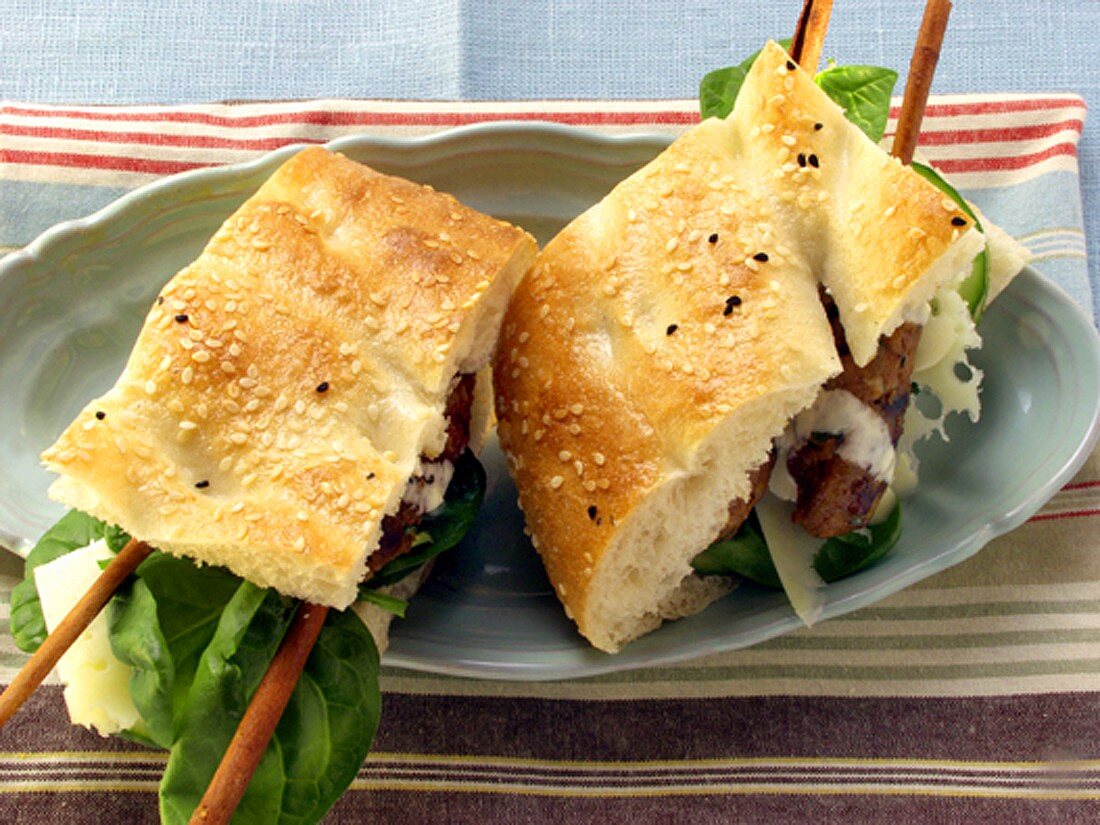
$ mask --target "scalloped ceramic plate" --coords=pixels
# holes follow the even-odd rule
[[[20,553],[62,512],[45,497],[50,478],[36,458],[88,400],[111,386],[122,366],[148,307],[166,279],[195,257],[209,236],[294,148],[289,147],[251,163],[187,173],[141,188],[87,219],[59,225],[0,265],[0,530],[0,543]],[[991,539],[1022,523],[1071,477],[1095,444],[1100,400],[1100,346],[1092,323],[1067,296],[1032,270],[1025,270],[991,309],[981,326],[986,345],[976,360],[986,373],[981,424],[952,421],[950,445],[932,444],[924,453],[921,488],[906,504],[904,537],[880,564],[828,587],[826,618],[863,607],[970,556]],[[698,616],[666,625],[612,657],[590,649],[566,619],[522,530],[522,521],[499,448],[492,442],[483,457],[490,479],[486,505],[460,550],[443,557],[404,620],[395,624],[387,664],[441,673],[512,679],[557,679],[662,664],[750,645],[800,626],[783,594],[745,585]],[[667,145],[661,136],[608,137],[552,124],[504,123],[464,128],[412,141],[352,136],[331,145],[354,159],[450,191],[470,205],[522,225],[543,240]]]

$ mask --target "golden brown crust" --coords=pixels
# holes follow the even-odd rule
[[[506,318],[494,370],[499,431],[532,536],[566,609],[594,644],[612,651],[621,643],[592,605],[611,599],[592,582],[616,555],[643,551],[621,547],[624,528],[661,491],[697,474],[730,474],[726,502],[749,493],[748,470],[760,465],[790,415],[811,402],[820,385],[840,367],[817,291],[819,279],[831,287],[854,346],[873,345],[928,284],[931,270],[960,232],[942,195],[920,177],[894,163],[851,124],[805,72],[788,68],[787,53],[770,42],[751,72],[729,119],[703,121],[561,232],[546,248],[517,292]],[[715,438],[735,440],[735,463],[701,467]],[[686,577],[691,556],[718,534],[726,503],[714,510],[715,529],[679,562]],[[610,576],[599,586],[620,587]],[[654,626],[652,614],[638,625]]]
[[[147,318],[123,375],[106,395],[92,402],[42,457],[61,476],[54,491],[64,501],[113,522],[162,549],[228,567],[256,583],[339,608],[351,602],[369,550],[377,545],[382,517],[395,509],[421,450],[441,445],[443,404],[459,361],[479,356],[467,350],[480,299],[497,277],[533,253],[534,243],[524,232],[466,208],[451,197],[369,169],[316,147],[294,156],[222,226],[199,258],[168,282]]]

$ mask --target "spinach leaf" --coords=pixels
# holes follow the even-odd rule
[[[819,73],[815,80],[831,99],[844,109],[846,117],[877,143],[884,133],[889,114],[892,93],[898,76],[893,70],[879,67],[853,65],[849,66],[833,66]]]
[[[390,561],[360,587],[360,594],[400,581],[432,559],[459,543],[474,521],[485,494],[486,480],[484,469],[471,451],[467,450],[456,461],[454,473],[441,505],[423,517],[418,525],[409,529],[426,536],[428,540],[420,540],[410,551]]]
[[[989,265],[987,249],[984,250],[974,259],[970,275],[960,284],[958,291],[966,302],[975,324],[979,323],[984,312],[988,294],[988,273]],[[941,176],[932,168],[918,162],[911,162],[911,168],[951,198],[973,222],[976,229],[984,234],[984,229],[978,217],[963,197]]]
[[[197,806],[246,709],[251,696],[275,654],[293,616],[296,602],[273,591],[263,589],[243,580],[221,612],[215,632],[202,655],[180,712],[179,735],[173,745],[160,788],[160,812],[164,824],[186,823]],[[268,747],[237,810],[236,821],[266,823],[277,821],[285,778],[276,748]]]
[[[706,575],[737,575],[768,587],[780,590],[782,586],[756,518],[753,512],[732,539],[713,543],[693,559],[692,566],[696,572]],[[832,582],[852,574],[883,557],[896,543],[901,533],[901,505],[897,503],[891,513],[882,523],[871,526],[866,531],[857,531],[827,540],[815,555],[814,567],[825,582]]]
[[[102,522],[78,510],[70,510],[40,538],[28,555],[24,571],[24,580],[15,586],[12,591],[10,627],[16,645],[25,652],[33,654],[45,640],[47,633],[33,574],[35,568],[90,544],[106,535],[110,529],[109,545],[116,553],[129,538],[117,528],[110,528]]]
[[[758,521],[753,511],[733,537],[712,544],[693,559],[691,563],[694,570],[702,575],[726,575],[735,574],[768,587],[780,589],[782,586],[760,529]]]
[[[405,618],[409,604],[406,600],[395,597],[377,590],[361,587],[359,591],[359,600],[372,604],[401,618]]]
[[[700,84],[699,94],[701,118],[715,117],[724,118],[731,113],[737,96],[760,51],[757,51],[741,63],[737,65],[714,70],[705,75]],[[785,50],[790,48],[790,39],[779,41]]]
[[[886,554],[898,541],[901,531],[901,506],[898,502],[883,522],[868,527],[867,529],[828,539],[814,558],[814,567],[823,580],[831,582],[850,575],[868,566]]]
[[[279,825],[305,825],[319,821],[353,780],[369,751],[381,715],[381,698],[378,681],[379,656],[371,634],[353,610],[331,612],[304,670],[303,675],[277,728],[274,741],[280,755],[286,780],[282,795]]]
[[[238,589],[241,580],[224,569],[211,566],[199,567],[187,560],[155,552],[138,569],[132,582],[120,590],[109,606],[110,639],[114,656],[134,668],[130,684],[131,695],[144,723],[143,727],[132,732],[164,748],[170,748],[174,740],[180,714],[201,656],[212,638],[223,610]]]

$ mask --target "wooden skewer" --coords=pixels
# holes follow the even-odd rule
[[[892,154],[906,164],[911,163],[918,140],[921,124],[951,9],[951,0],[927,0],[923,18],[910,66],[892,150]]]
[[[190,820],[191,825],[222,825],[229,822],[244,793],[291,696],[328,613],[329,607],[302,602],[290,628],[252,698],[248,708],[203,797]]]
[[[790,55],[801,67],[812,73],[816,72],[820,59],[833,4],[833,0],[806,0],[799,18],[791,44]]]
[[[0,696],[0,728],[12,717],[49,673],[72,644],[76,641],[111,598],[118,587],[151,553],[152,547],[138,540],[132,538],[107,566],[89,589],[48,637]]]

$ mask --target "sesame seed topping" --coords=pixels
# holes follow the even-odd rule
[[[204,489],[209,488],[210,484],[209,480],[202,480],[195,483],[194,485],[196,489]]]
[[[677,248],[678,244],[678,238],[674,236],[667,241],[665,246],[666,252],[672,252]]]
[[[782,143],[788,146],[792,146],[796,145],[797,141],[795,137],[791,135],[783,135],[780,139]]]
[[[539,312],[539,317],[545,319],[550,313],[550,308],[548,304],[543,304]]]
[[[820,164],[818,156],[815,154],[810,154],[807,159],[810,166],[814,168],[819,168]]]
[[[192,360],[198,363],[204,363],[210,360],[210,353],[205,350],[196,350],[192,352]]]
[[[753,255],[753,259],[759,262],[768,262],[769,258],[768,254],[764,252],[759,252]]]
[[[803,153],[799,153],[797,157],[797,161],[799,166],[805,169],[807,162],[806,155]]]
[[[726,299],[723,311],[723,315],[729,317],[733,312],[734,308],[739,306],[742,304],[742,300],[738,295],[733,295]]]
[[[787,69],[790,71],[794,71],[796,68],[796,66],[793,61],[789,60],[788,60],[786,64]]]
[[[759,271],[759,267],[756,261],[751,257],[745,259],[744,263],[747,268],[755,272]]]
[[[596,520],[598,515],[598,510],[595,505],[590,505],[587,509],[587,513],[588,517],[592,520]]]
[[[330,387],[329,381],[323,381],[317,385],[316,390],[317,393],[323,393],[327,392]]]
[[[189,316],[185,313],[181,313],[174,316],[174,320],[178,323],[185,323],[189,320]]]
[[[151,396],[155,394],[157,390],[157,387],[155,382],[151,380],[147,380],[145,383],[144,388],[147,394]]]
[[[573,463],[574,468],[578,476],[583,475],[584,470],[584,466],[583,462],[579,460],[575,460]]]
[[[550,480],[549,484],[552,489],[557,489],[561,487],[564,482],[563,476],[559,475],[554,475]]]
[[[562,462],[566,462],[570,460],[572,456],[571,452],[564,450],[559,452],[558,457]]]
[[[571,413],[578,416],[583,414],[584,410],[584,406],[579,403],[574,403],[569,408]]]
[[[815,122],[813,126],[814,131],[819,131],[823,128],[824,124],[820,122]]]
[[[184,419],[180,421],[178,425],[180,430],[194,430],[198,428],[198,424],[192,421]]]
[[[967,223],[965,219],[959,216],[953,216],[950,223],[954,226],[965,226]]]
[[[594,492],[596,488],[597,484],[594,480],[590,479],[586,479],[581,483],[584,489],[589,492]]]
[[[666,329],[666,335],[670,336],[675,333],[678,329],[678,324],[670,324]]]
[[[104,420],[106,417],[106,412],[101,410],[95,412],[95,418],[99,420]]]
[[[716,244],[719,239],[718,233],[712,233],[708,238],[708,242],[712,244]]]
[[[888,218],[894,215],[896,211],[896,205],[890,205],[884,212],[884,217]]]

